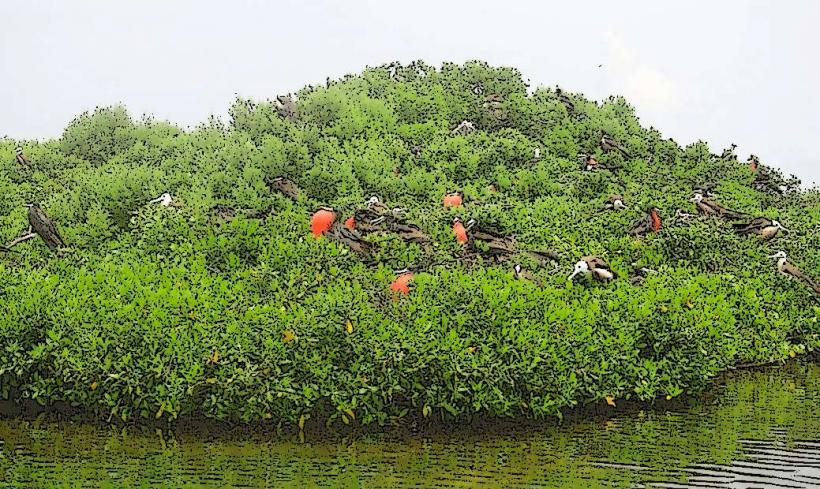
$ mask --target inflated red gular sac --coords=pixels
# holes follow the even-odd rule
[[[320,207],[313,215],[311,219],[311,231],[314,237],[318,238],[322,236],[330,230],[336,218],[336,215],[333,209],[329,207]]]

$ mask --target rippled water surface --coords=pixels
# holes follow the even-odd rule
[[[662,407],[640,412],[611,412],[610,416],[595,416],[555,426],[456,431],[432,436],[367,435],[332,441],[310,441],[303,444],[289,438],[180,434],[174,436],[127,432],[84,425],[10,420],[0,420],[0,487],[427,487],[661,487],[803,488],[820,487],[820,366],[811,363],[735,374],[703,396],[665,411]]]

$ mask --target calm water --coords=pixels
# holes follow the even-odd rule
[[[0,420],[0,487],[410,487],[764,487],[787,488],[820,487],[820,364],[796,364],[781,368],[736,374],[704,396],[670,410],[618,413],[554,426],[428,436],[371,435],[328,442],[266,439],[235,436],[178,434],[172,438],[78,425]]]

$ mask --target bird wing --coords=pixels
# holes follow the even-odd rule
[[[586,261],[590,269],[601,268],[605,269],[610,270],[609,264],[602,259],[598,257],[584,257],[583,260]]]
[[[772,225],[772,221],[770,219],[763,217],[757,217],[747,224],[741,224],[737,225],[738,231],[742,233],[754,232],[759,231],[765,227]]]
[[[784,271],[788,273],[802,281],[817,293],[820,294],[820,285],[814,281],[809,277],[801,270],[792,264],[788,262],[784,266]]]

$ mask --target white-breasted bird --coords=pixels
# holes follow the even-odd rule
[[[149,200],[149,204],[158,204],[164,207],[168,207],[172,205],[174,201],[170,193],[166,192],[161,195],[157,198],[150,201]]]
[[[587,275],[592,275],[593,279],[602,282],[606,282],[617,278],[617,275],[603,259],[593,256],[584,256],[574,265],[574,270],[567,280],[573,280],[578,274]]]
[[[805,274],[805,273],[788,261],[786,253],[783,251],[779,251],[773,255],[768,256],[777,259],[777,270],[782,274],[794,277],[802,281],[817,294],[820,294],[820,285]]]
[[[733,225],[735,232],[741,235],[755,234],[759,236],[764,240],[768,240],[776,236],[779,231],[789,232],[779,221],[763,217],[759,217],[746,224],[742,223]]]
[[[702,192],[697,189],[690,201],[694,203],[699,213],[706,215],[716,215],[720,217],[736,220],[749,217],[749,216],[732,210],[725,207],[704,196]]]

